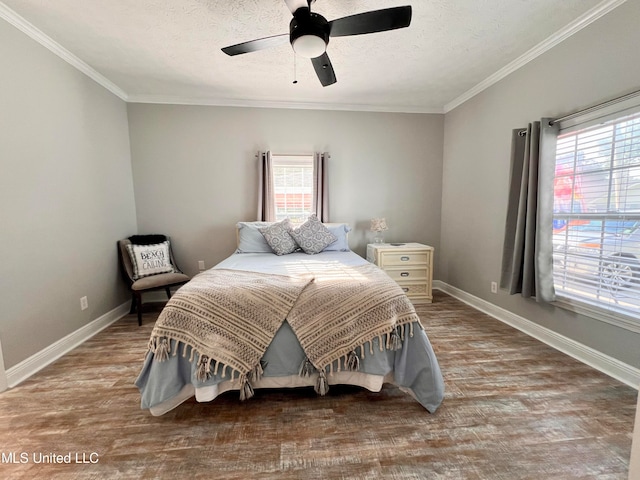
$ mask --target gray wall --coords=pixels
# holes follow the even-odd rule
[[[126,104],[90,79],[4,21],[0,20],[0,223],[2,230],[0,245],[2,272],[0,279],[0,337],[6,368],[11,367],[125,302],[128,296],[120,280],[116,266],[116,240],[136,232],[136,224],[127,122]],[[88,310],[80,311],[80,297],[87,295],[89,303]]]
[[[128,296],[118,276],[115,259],[115,241],[135,232],[165,232],[173,236],[176,252],[185,272],[196,273],[198,259],[210,267],[234,251],[236,221],[255,219],[256,151],[264,148],[280,153],[330,152],[331,220],[348,222],[355,228],[350,237],[352,249],[364,255],[370,217],[385,216],[390,226],[388,241],[418,241],[436,246],[436,278],[640,368],[639,337],[624,330],[556,308],[503,294],[490,295],[488,285],[499,277],[509,170],[510,130],[540,117],[560,115],[639,87],[640,63],[635,62],[640,35],[635,19],[640,18],[640,2],[631,1],[445,116],[397,114],[126,104],[5,22],[0,22],[0,138],[0,209],[2,260],[0,337],[7,369],[126,301]],[[79,297],[89,297],[90,309],[80,312]]]
[[[209,268],[234,252],[236,239],[235,224],[239,221],[256,220],[257,198],[257,151],[268,149],[277,153],[310,153],[316,151],[330,151],[329,176],[331,222],[347,222],[355,228],[349,236],[351,248],[362,255],[371,236],[368,230],[370,217],[385,216],[390,228],[386,236],[387,241],[414,241],[430,244],[439,250],[441,201],[443,115],[370,113],[130,104],[128,108],[137,214],[140,233],[165,232],[172,236],[175,252],[181,268],[191,274],[197,272],[197,260],[204,260]]]
[[[443,197],[441,250],[439,255],[440,277],[445,282],[636,367],[640,367],[640,336],[617,327],[550,306],[542,306],[518,296],[509,296],[502,292],[497,295],[490,294],[490,282],[499,280],[510,169],[510,131],[545,116],[556,117],[640,88],[640,64],[638,60],[640,1],[629,1],[487,90],[446,114],[443,177]]]

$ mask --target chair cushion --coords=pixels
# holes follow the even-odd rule
[[[133,279],[136,280],[152,275],[174,272],[174,268],[171,263],[170,254],[170,245],[168,240],[164,242],[150,245],[130,244],[126,246],[130,257],[133,269]]]
[[[182,273],[176,272],[171,273],[163,273],[144,277],[134,282],[131,288],[137,291],[141,291],[155,288],[159,288],[174,284],[189,282],[190,277]]]

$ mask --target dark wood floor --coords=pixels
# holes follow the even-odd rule
[[[445,401],[434,415],[392,386],[377,394],[354,388],[332,387],[328,397],[317,397],[313,390],[258,391],[255,398],[240,404],[235,393],[226,394],[208,405],[191,401],[159,418],[139,409],[139,394],[133,384],[141,365],[156,312],[145,315],[143,327],[138,327],[136,317],[129,315],[14,389],[0,394],[0,478],[102,479],[106,478],[321,479],[599,479],[627,479],[636,396],[638,392],[437,291],[434,304],[419,309],[443,371],[447,388]],[[70,464],[64,456],[59,464],[34,462],[71,453]],[[28,463],[7,463],[20,462],[24,453]]]

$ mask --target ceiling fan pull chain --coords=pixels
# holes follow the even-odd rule
[[[298,83],[297,78],[297,64],[296,55],[294,51],[293,55],[294,63],[294,77],[293,84],[297,84]]]

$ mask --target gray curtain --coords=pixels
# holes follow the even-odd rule
[[[527,129],[517,129],[512,132],[511,176],[505,232],[500,286],[511,294],[520,294],[524,297],[535,297],[537,301],[548,302],[555,300],[553,281],[552,256],[553,184],[555,172],[555,155],[558,126],[547,119],[529,124]]]
[[[270,222],[275,221],[274,183],[273,175],[271,151],[265,152],[258,152],[259,172],[258,195],[258,203],[257,220]]]
[[[328,197],[327,166],[329,157],[330,157],[328,153],[314,153],[314,192],[312,209],[316,214],[319,220],[323,222],[329,222],[329,204]]]

